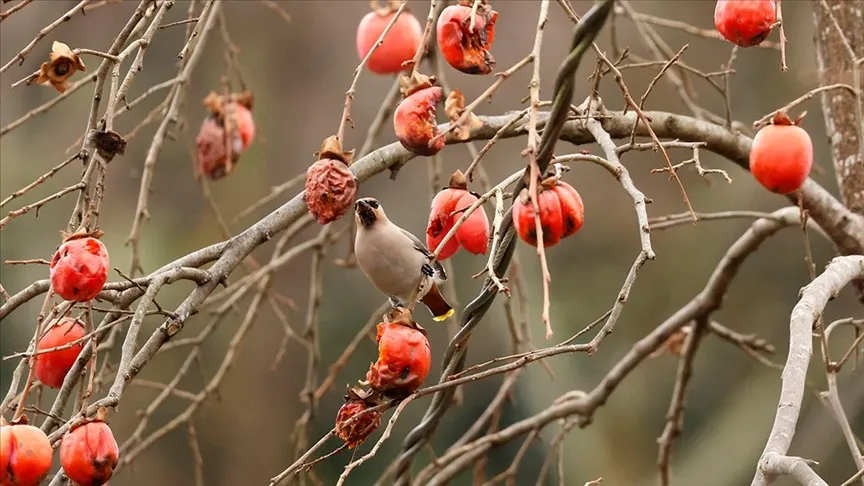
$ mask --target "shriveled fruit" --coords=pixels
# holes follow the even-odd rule
[[[36,486],[46,475],[51,467],[53,451],[46,434],[36,427],[26,424],[26,420],[20,423],[0,426],[0,486]]]
[[[768,37],[776,21],[776,6],[774,0],[718,0],[715,8],[714,17],[715,27],[725,39],[741,47],[752,47],[758,45]]]
[[[251,111],[253,98],[250,92],[232,93],[226,98],[212,91],[203,101],[210,114],[203,121],[196,138],[197,150],[196,168],[199,175],[205,175],[212,180],[218,180],[234,172],[241,155],[253,141],[257,130]],[[231,139],[229,145],[229,134],[226,130],[226,117],[230,127]]]
[[[435,155],[443,149],[445,142],[443,137],[436,138],[439,132],[436,120],[437,104],[441,102],[443,95],[442,87],[433,86],[415,91],[402,100],[395,110],[393,120],[395,133],[402,146],[417,155],[428,156]]]
[[[367,401],[354,395],[349,391],[349,395],[345,397],[346,402],[342,405],[337,413],[335,429],[336,429],[336,435],[346,443],[349,449],[352,449],[363,442],[380,426],[381,420],[381,412],[376,410],[364,414],[348,424],[348,420],[352,418],[374,406],[374,404]]]
[[[85,344],[77,343],[70,347],[37,355],[35,374],[39,381],[52,388],[61,388],[66,376],[74,364]],[[37,345],[38,351],[64,346],[83,337],[86,333],[83,325],[77,319],[65,318],[53,326],[42,336]]]
[[[109,426],[101,420],[97,419],[79,426],[66,433],[63,438],[60,447],[60,461],[66,475],[79,486],[99,486],[107,483],[118,463],[119,457],[119,447]]]
[[[543,181],[538,187],[538,203],[541,227],[543,232],[543,244],[546,249],[559,243],[561,239],[573,234],[581,228],[584,221],[584,205],[580,195],[573,187],[552,177]],[[537,246],[537,235],[534,209],[529,197],[529,188],[524,188],[514,202],[512,207],[513,225],[521,239],[532,246]]]
[[[494,57],[489,51],[494,39],[494,27],[499,13],[487,5],[480,6],[476,13],[472,31],[471,27],[471,1],[466,4],[454,5],[446,7],[439,16],[436,28],[438,46],[443,58],[454,68],[466,74],[483,75],[491,73],[495,63]]]
[[[379,347],[378,360],[370,366],[366,378],[373,390],[389,396],[406,396],[421,386],[427,376],[431,366],[431,349],[424,330],[410,318],[410,313],[397,309],[394,313],[406,312],[402,317],[391,321],[379,323],[377,327],[377,339]]]
[[[304,198],[309,211],[321,225],[334,221],[344,215],[352,206],[355,198],[357,186],[356,179],[348,167],[354,152],[342,152],[342,145],[335,135],[325,140],[318,155],[319,159],[307,169]]]
[[[365,66],[371,71],[378,74],[388,74],[397,73],[403,70],[402,63],[411,60],[422,41],[422,27],[414,15],[405,8],[384,38],[382,44],[372,53]],[[356,37],[356,43],[357,53],[360,60],[365,58],[394,16],[396,8],[389,4],[387,7],[377,8],[364,16],[358,26]],[[397,9],[400,2],[396,2]]]
[[[800,188],[809,175],[813,161],[813,150],[811,138],[807,132],[798,125],[800,118],[794,122],[783,112],[776,114],[771,124],[758,131],[753,140],[749,161],[750,170],[756,180],[769,191],[781,194],[788,194]]]
[[[109,258],[107,250],[104,244],[96,238],[87,234],[82,233],[66,236],[64,243],[56,251],[49,266],[50,277],[53,290],[57,295],[68,301],[84,302],[94,299],[101,291],[107,279],[109,266]]]

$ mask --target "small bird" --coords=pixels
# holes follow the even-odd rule
[[[440,262],[429,263],[432,252],[415,236],[389,220],[379,202],[374,197],[359,198],[354,205],[357,228],[355,243],[355,254],[358,265],[375,287],[389,297],[391,305],[396,308],[414,304],[410,300],[423,280],[423,288],[416,298],[430,310],[435,321],[442,321],[454,314],[454,310],[441,294],[438,288],[438,284],[447,280],[447,275]]]

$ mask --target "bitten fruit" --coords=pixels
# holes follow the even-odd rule
[[[425,156],[435,155],[443,149],[445,142],[444,137],[437,137],[439,132],[436,120],[437,104],[441,102],[443,95],[442,87],[432,86],[411,91],[399,104],[395,110],[393,120],[395,133],[400,143],[408,150],[418,155]]]
[[[753,140],[749,161],[750,170],[756,180],[769,191],[780,194],[787,194],[799,189],[809,175],[813,161],[813,149],[811,139],[808,133],[798,125],[802,117],[795,121],[791,120],[786,113],[781,112],[774,116],[771,124],[758,131]]]
[[[9,425],[4,422],[0,429],[0,486],[36,486],[46,475],[51,467],[53,451],[47,436],[39,428],[26,424],[26,418],[18,423]]]
[[[74,364],[84,345],[83,342],[75,344],[70,347],[37,355],[36,360],[35,374],[39,381],[52,388],[61,388],[66,376]],[[42,336],[37,345],[37,352],[66,345],[81,338],[86,334],[84,327],[78,319],[65,318],[53,326]]]
[[[405,9],[400,15],[384,38],[381,45],[374,51],[365,65],[371,71],[378,74],[388,74],[397,73],[403,70],[402,63],[412,60],[422,41],[423,30],[416,17]],[[356,37],[356,43],[357,53],[360,60],[365,58],[392,19],[400,3],[396,1],[394,9],[393,1],[386,7],[375,9],[364,16],[358,26]]]
[[[476,13],[472,30],[470,26],[471,9],[469,0],[466,5],[464,1],[459,5],[452,5],[445,8],[438,18],[436,29],[439,51],[450,66],[466,74],[483,75],[491,73],[495,63],[494,57],[489,51],[494,39],[494,27],[499,13],[487,5],[480,6]]]
[[[370,366],[366,378],[373,390],[388,396],[406,396],[421,386],[428,374],[431,366],[431,349],[424,330],[412,320],[410,312],[403,308],[396,308],[388,318],[377,326],[378,360]]]
[[[346,443],[350,450],[363,442],[381,425],[381,411],[368,412],[350,423],[346,422],[364,411],[376,405],[364,398],[368,396],[359,389],[350,389],[345,397],[345,402],[337,413],[335,425],[336,435]]]
[[[453,214],[455,212],[469,207],[479,198],[467,190],[467,180],[463,173],[457,170],[451,177],[449,186],[438,193],[433,199],[426,231],[427,246],[434,252],[443,239],[461,217],[461,213]],[[445,260],[451,257],[462,247],[474,254],[485,254],[488,250],[489,223],[487,215],[481,206],[474,211],[463,224],[459,226],[454,237],[449,240],[439,255],[437,260]]]
[[[54,254],[49,267],[49,272],[53,291],[63,299],[76,302],[84,302],[94,299],[101,291],[107,279],[109,266],[109,257],[105,245],[97,239],[103,234],[100,230],[94,233],[78,233],[71,235],[64,235],[64,241]]]
[[[60,461],[66,475],[79,486],[100,486],[107,483],[118,463],[119,457],[119,447],[109,426],[99,418],[75,428],[65,434],[60,445]]]
[[[582,227],[584,220],[584,205],[580,195],[571,185],[551,177],[538,185],[538,204],[541,226],[543,233],[543,244],[545,248],[551,247],[559,243],[561,239],[570,236],[575,233]],[[537,236],[534,207],[530,200],[528,188],[524,188],[513,204],[513,225],[521,239],[532,246],[537,246]]]
[[[758,45],[768,37],[776,21],[776,8],[774,0],[719,0],[715,6],[714,19],[715,27],[725,39],[741,47],[752,47]]]

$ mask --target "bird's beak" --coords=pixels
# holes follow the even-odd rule
[[[363,200],[357,200],[354,205],[354,207],[355,211],[357,211],[361,209],[359,208],[367,208],[369,207],[367,201]]]

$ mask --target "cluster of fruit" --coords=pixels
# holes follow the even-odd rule
[[[118,462],[119,448],[109,427],[104,421],[104,409],[102,414],[70,429],[62,438],[59,454],[61,465],[67,477],[79,486],[98,486],[106,484],[111,477]],[[19,420],[8,423],[0,417],[0,486],[37,486],[47,474],[52,464],[53,449],[46,434],[40,429],[27,423],[26,417],[22,416]]]
[[[813,155],[812,142],[807,132],[798,125],[803,118],[803,114],[793,121],[783,112],[778,112],[773,118],[770,124],[760,129],[754,138],[749,159],[750,170],[755,179],[768,190],[780,194],[788,194],[799,189],[808,177],[812,167]],[[724,38],[740,47],[753,47],[763,43],[777,23],[776,6],[775,0],[719,0],[715,6],[714,19],[715,27]]]
[[[401,2],[394,1],[383,7],[376,7],[361,20],[357,33],[357,55],[362,60],[368,56],[366,67],[376,74],[400,74],[400,87],[404,97],[394,110],[393,121],[395,135],[403,147],[417,155],[432,156],[441,151],[445,144],[444,134],[440,133],[436,120],[437,107],[444,98],[444,90],[435,84],[435,78],[417,73],[412,60],[423,43],[423,33],[420,23],[409,11],[402,11],[394,21]],[[490,51],[494,38],[494,28],[499,14],[483,1],[472,17],[472,1],[462,0],[458,4],[445,7],[437,20],[436,32],[438,51],[451,67],[466,74],[477,75],[491,74],[495,61]],[[331,136],[323,145],[318,160],[307,169],[305,200],[310,211],[322,225],[332,222],[346,213],[354,201],[357,183],[349,167],[353,153],[343,153],[338,140]],[[546,247],[552,246],[579,230],[584,218],[584,206],[581,198],[574,188],[555,177],[551,177],[538,184],[537,208]],[[460,217],[460,213],[477,201],[478,195],[469,191],[465,176],[458,170],[450,180],[449,186],[438,193],[433,200],[426,232],[426,243],[434,252]],[[450,238],[438,255],[439,260],[450,259],[461,247],[474,254],[486,254],[490,233],[488,217],[482,208],[478,208],[458,227],[454,238]],[[526,190],[516,197],[513,207],[513,220],[520,238],[536,247],[535,207],[531,202]],[[454,89],[447,97],[445,110],[453,123],[463,116],[464,98]],[[375,42],[390,28],[377,47]]]
[[[371,391],[367,392],[359,388],[349,388],[344,403],[337,413],[335,430],[337,435],[351,448],[361,443],[380,425],[381,411],[376,407],[388,399],[405,397],[419,388],[427,377],[431,366],[431,349],[424,329],[414,321],[410,311],[400,306],[384,316],[384,322],[377,324],[378,359],[370,367],[362,384],[370,387]]]
[[[108,275],[109,257],[104,245],[99,239],[101,232],[77,233],[65,236],[63,244],[57,249],[50,263],[51,288],[59,297],[72,302],[87,302],[97,297],[104,287]],[[81,486],[98,486],[108,482],[118,462],[119,448],[110,428],[105,422],[105,410],[100,410],[95,417],[73,427],[63,436],[60,448],[60,462],[67,477]],[[27,417],[23,415],[9,423],[0,417],[0,486],[35,486],[47,475],[52,463],[53,450],[46,434],[41,429],[27,424]],[[44,386],[59,389],[81,353],[87,336],[80,319],[63,317],[46,330],[37,342],[35,360],[35,376]]]

